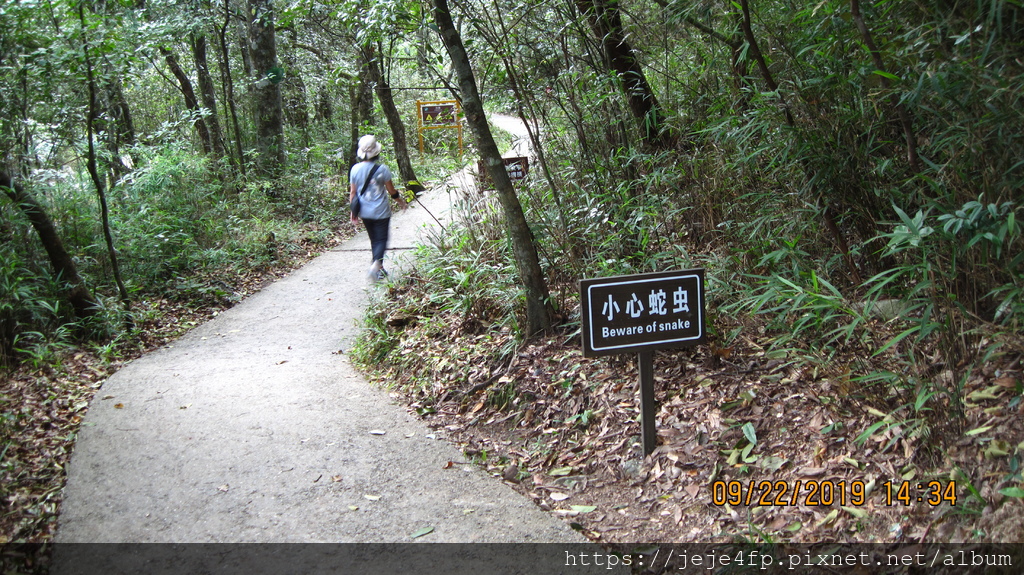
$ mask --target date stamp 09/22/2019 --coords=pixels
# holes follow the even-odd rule
[[[734,506],[830,506],[835,504],[857,507],[867,505],[871,499],[885,506],[923,504],[937,506],[945,503],[955,507],[957,499],[956,480],[942,481],[935,480],[924,482],[903,481],[899,482],[887,481],[881,484],[881,489],[875,490],[872,484],[861,480],[804,480],[788,481],[750,480],[745,482],[737,480],[716,480],[710,486],[713,504],[719,506],[729,505]]]

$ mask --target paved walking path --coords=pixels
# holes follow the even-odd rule
[[[497,479],[470,465],[447,466],[466,457],[380,390],[369,385],[341,351],[350,348],[366,298],[369,243],[363,233],[266,288],[168,346],[131,362],[105,382],[88,411],[69,467],[57,542],[408,542],[420,530],[434,529],[416,542],[579,542],[583,539],[564,522],[545,513]],[[411,248],[419,231],[433,220],[420,205],[393,217],[392,248]],[[440,217],[449,199],[447,190],[437,190],[421,198]]]

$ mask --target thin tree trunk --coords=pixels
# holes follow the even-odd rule
[[[113,121],[113,127],[108,136],[108,145],[114,158],[113,166],[121,176],[126,175],[131,170],[122,160],[121,145],[134,146],[136,140],[134,126],[130,109],[119,79],[115,79],[107,84],[108,112]],[[137,166],[137,160],[132,156],[132,164]]]
[[[349,153],[346,159],[346,167],[345,176],[347,177],[350,172],[352,167],[357,163],[356,154],[357,142],[361,136],[360,132],[361,128],[356,112],[358,105],[358,97],[359,87],[357,83],[351,83],[348,85],[350,129],[350,143]]]
[[[130,301],[128,293],[121,276],[119,262],[114,245],[109,218],[109,212],[103,179],[99,174],[94,139],[94,122],[98,113],[97,106],[96,87],[88,44],[84,36],[86,25],[83,4],[79,4],[79,14],[83,35],[83,53],[87,78],[88,100],[88,112],[86,120],[88,153],[87,162],[87,169],[95,186],[101,210],[101,222],[113,276],[125,312],[130,311]],[[125,320],[130,323],[130,316],[126,313]]]
[[[237,34],[242,67],[245,77],[251,77],[254,73],[252,55],[250,47],[252,40],[252,33],[249,22],[252,16],[240,17],[237,26]],[[231,0],[225,0],[225,9],[228,10],[227,3]],[[251,15],[251,9],[247,12]],[[231,15],[226,15],[227,19]]]
[[[550,189],[559,214],[559,219],[563,229],[568,229],[561,197],[561,193],[549,168],[540,136],[538,124],[532,124],[537,121],[537,114],[529,96],[520,91],[518,76],[512,63],[503,58],[504,65],[513,91],[516,95],[516,106],[519,117],[523,123],[530,141],[532,150],[536,157]]]
[[[739,92],[745,83],[747,72],[746,61],[743,57],[744,47],[744,40],[734,32],[731,36],[726,36],[688,14],[677,14],[685,22],[713,39],[726,45],[730,49],[731,67],[734,77],[733,81],[735,89]],[[666,0],[655,0],[656,3],[664,9],[669,9],[670,3]],[[741,105],[745,106],[749,99],[741,96]]]
[[[424,189],[417,179],[409,155],[405,127],[398,109],[395,103],[391,87],[384,77],[382,68],[383,57],[374,53],[374,48],[367,43],[361,49],[363,56],[368,62],[367,70],[383,112],[391,130],[396,161],[400,176],[406,188],[410,189],[417,193]]]
[[[631,113],[639,124],[644,143],[662,149],[670,146],[673,139],[671,132],[668,128],[664,114],[640,64],[635,57],[633,49],[626,38],[617,1],[613,0],[577,0],[580,11],[587,16],[594,33],[600,42],[606,58],[606,64],[617,76],[622,83],[623,91]]]
[[[164,58],[171,72],[178,81],[180,90],[184,96],[186,107],[194,116],[194,126],[199,136],[204,154],[210,154],[212,150],[211,136],[206,123],[200,113],[200,105],[190,79],[181,67],[175,54],[165,47],[160,47],[160,51]]]
[[[748,0],[740,0],[742,15],[740,25],[748,44],[748,52],[755,61],[770,92],[774,93],[778,99],[783,109],[787,125],[795,128],[795,121],[786,98],[779,90],[779,86],[775,81],[753,33]]]
[[[497,23],[498,28],[487,28],[477,23],[477,28],[490,44],[501,61],[507,75],[510,87],[513,93],[517,113],[523,124],[530,142],[532,151],[548,184],[554,200],[562,230],[568,229],[560,192],[547,163],[539,132],[539,115],[536,110],[532,94],[521,90],[521,83],[515,62],[504,48],[504,39],[510,37],[511,31],[506,24],[502,8],[495,0],[492,4],[496,10],[489,19]],[[561,244],[557,236],[553,237]]]
[[[211,142],[211,147],[215,160],[219,160],[225,157],[224,137],[218,115],[214,83],[210,73],[207,58],[207,42],[205,34],[196,34],[193,39],[192,46],[197,72],[198,83],[203,105],[209,112],[204,121],[208,129]]]
[[[289,74],[287,82],[283,85],[282,94],[285,118],[289,125],[302,130],[305,138],[304,146],[308,146],[309,108],[308,95],[305,83],[299,70],[299,63],[294,53],[295,47],[298,42],[296,29],[292,28],[291,35],[290,50],[283,51],[282,59]]]
[[[474,135],[483,161],[494,184],[505,217],[506,229],[510,239],[518,272],[526,291],[526,335],[550,331],[552,311],[548,302],[549,294],[530,229],[489,128],[470,63],[460,35],[454,25],[446,0],[434,0],[435,22],[452,61],[453,67],[459,79],[464,114],[471,131]]]
[[[19,149],[18,153],[27,158],[33,166],[40,166],[39,157],[36,151],[37,147],[33,143],[33,132],[31,128],[35,123],[31,121],[32,115],[30,111],[30,99],[28,85],[28,74],[22,74],[19,80],[20,91],[16,105],[12,102],[10,104],[12,112],[17,107],[20,121],[14,122],[15,140]],[[13,101],[15,95],[12,93],[9,97]]]
[[[70,287],[65,296],[75,312],[76,317],[83,319],[95,316],[100,309],[98,301],[88,288],[79,274],[73,258],[67,251],[52,221],[42,206],[18,182],[14,182],[8,173],[0,171],[0,187],[10,200],[15,203],[33,226],[48,257],[56,278]]]
[[[731,67],[733,74],[733,85],[736,95],[737,108],[742,111],[749,108],[754,90],[743,90],[751,84],[748,77],[749,67],[748,60],[745,56],[745,43],[743,37],[742,24],[732,31],[731,36],[723,40],[729,48]],[[741,13],[735,18],[742,19]]]
[[[366,129],[374,127],[376,123],[373,113],[373,84],[370,74],[371,61],[360,51],[356,58],[357,74],[357,80],[350,92],[352,116],[352,135],[349,159],[350,167],[356,163],[356,149],[358,140]]]
[[[224,7],[225,17],[223,25],[219,28],[218,33],[221,55],[220,65],[221,69],[222,85],[225,95],[225,104],[228,110],[228,114],[231,119],[235,140],[234,160],[240,174],[244,176],[246,171],[245,167],[241,128],[239,122],[235,100],[233,81],[230,68],[230,56],[227,41],[227,31],[230,24],[231,16],[229,0],[224,0]]]
[[[592,151],[584,120],[586,116],[582,110],[577,100],[575,83],[562,79],[555,79],[556,85],[561,86],[559,92],[565,94],[569,109],[556,94],[554,98],[556,103],[563,112],[568,120],[572,123],[580,149],[580,155],[591,169],[595,166],[595,155]],[[564,38],[560,38],[559,44],[564,66],[569,69],[573,64],[568,45]]]

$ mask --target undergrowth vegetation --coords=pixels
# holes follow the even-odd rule
[[[823,386],[833,421],[813,431],[823,437],[840,428],[861,460],[900,454],[893,481],[928,476],[958,479],[981,509],[1019,505],[1024,444],[1020,426],[1024,256],[1020,205],[1024,174],[1024,125],[1019,8],[992,2],[948,12],[884,2],[861,14],[833,2],[827,10],[763,7],[757,29],[773,43],[772,68],[754,72],[753,55],[737,56],[732,70],[715,63],[728,60],[723,43],[686,43],[704,57],[671,59],[656,74],[664,87],[663,101],[675,101],[672,146],[655,146],[628,122],[626,102],[578,89],[607,80],[599,65],[572,68],[576,78],[516,94],[530,101],[542,128],[543,162],[517,191],[527,210],[561,327],[549,340],[577,346],[581,315],[576,282],[583,278],[697,267],[706,268],[709,345],[685,363],[752,371],[769,357],[806,376],[792,378],[794,395]],[[421,409],[454,400],[469,410],[482,392],[490,404],[506,404],[517,395],[516,381],[503,376],[529,342],[517,328],[522,310],[500,218],[485,193],[471,192],[447,233],[422,249],[415,270],[381,293],[367,317],[370,328],[357,351],[361,360],[395,385],[412,390]],[[631,13],[638,43],[674,33],[653,17],[728,29],[727,20],[674,4]],[[423,338],[448,340],[427,359],[413,353]],[[694,383],[693,371],[670,382],[665,397]],[[535,369],[565,369],[565,361],[588,364],[579,356]],[[523,66],[551,60],[526,51]],[[568,415],[579,421],[601,417],[585,410]],[[865,37],[888,39],[881,51]],[[745,478],[741,460],[726,464]],[[512,409],[509,416],[522,423],[525,411]]]
[[[340,178],[328,176],[339,172],[334,154],[321,151],[316,163],[302,176],[293,176],[274,198],[259,182],[226,184],[212,177],[208,159],[171,146],[139,148],[134,155],[141,164],[112,188],[109,200],[120,267],[132,302],[158,298],[226,305],[239,301],[246,277],[326,245],[346,217],[347,201]],[[62,281],[52,278],[43,249],[17,206],[6,200],[1,207],[4,261],[0,274],[6,295],[0,314],[2,359],[9,366],[30,357],[44,365],[53,352],[91,338],[100,345],[121,330],[123,309],[114,297],[102,298],[102,314],[88,325],[76,320],[64,298]],[[59,226],[65,246],[76,255],[77,269],[98,294],[116,293],[112,286],[111,263],[103,242],[94,190],[82,172],[51,172],[38,175],[32,185],[45,210]]]

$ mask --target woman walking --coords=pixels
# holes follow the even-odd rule
[[[360,162],[353,166],[350,173],[350,204],[356,207],[352,210],[351,221],[356,225],[361,218],[371,241],[372,261],[368,274],[371,280],[383,279],[387,275],[383,267],[383,260],[388,242],[391,208],[389,197],[397,202],[399,209],[405,209],[407,205],[394,186],[391,172],[386,166],[377,163],[381,150],[381,146],[373,135],[365,135],[358,141],[357,158]]]

